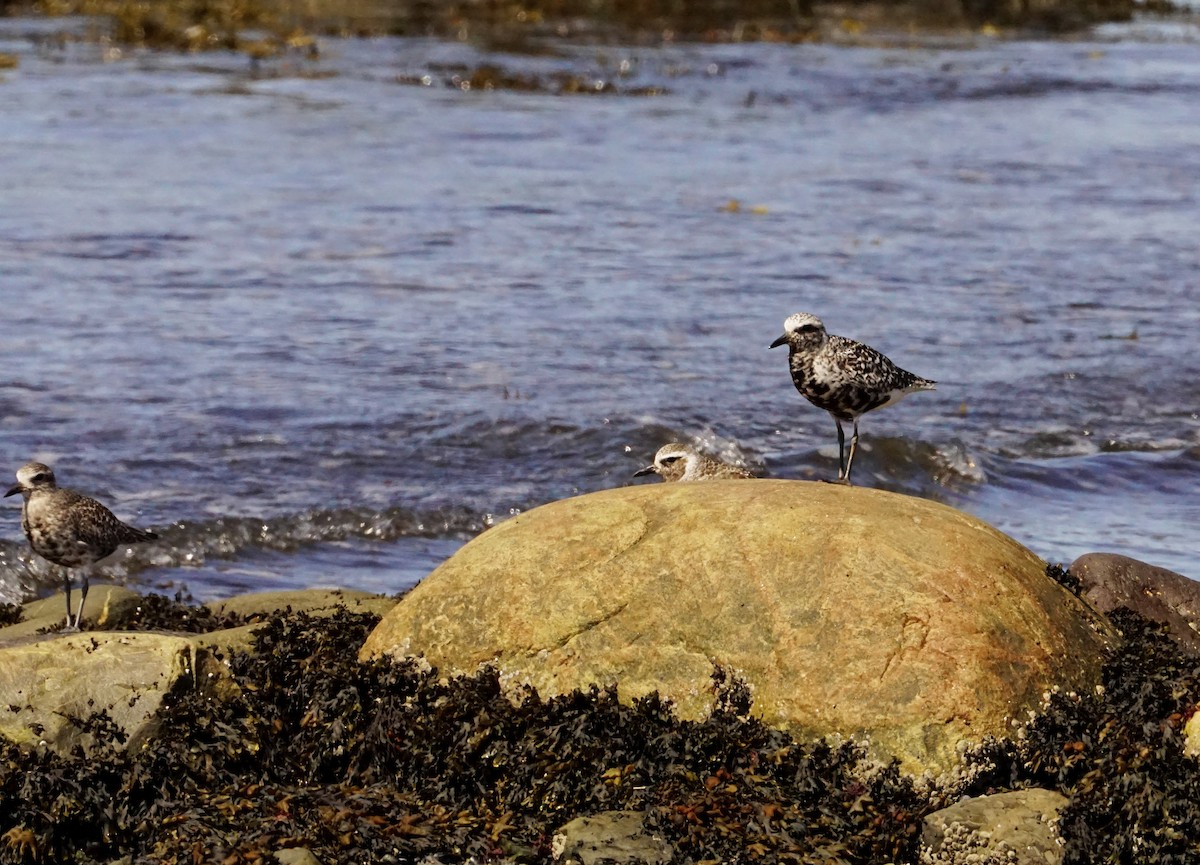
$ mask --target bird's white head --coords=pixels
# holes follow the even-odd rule
[[[30,462],[19,469],[16,474],[17,484],[12,487],[5,493],[5,497],[20,493],[26,495],[40,489],[51,490],[56,489],[56,481],[52,468],[40,462]]]
[[[814,315],[807,313],[800,312],[790,315],[784,322],[784,334],[774,341],[769,347],[773,348],[786,344],[794,348],[820,345],[825,341],[827,334],[824,325],[821,320]]]
[[[681,443],[669,443],[658,450],[652,464],[636,472],[634,476],[641,476],[656,473],[662,477],[664,481],[673,482],[681,480],[688,472],[689,468],[698,458],[698,454],[693,448]]]

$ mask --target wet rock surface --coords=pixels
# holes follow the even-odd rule
[[[733,670],[750,687],[758,718],[800,736],[867,734],[881,759],[899,756],[908,770],[947,770],[961,741],[1005,734],[1010,718],[1032,710],[1049,687],[1090,689],[1098,680],[1100,656],[1111,629],[1092,609],[1046,578],[1044,564],[1025,548],[973,517],[934,502],[867,489],[797,481],[758,480],[630,487],[563,500],[526,512],[476,538],[427,577],[386,616],[364,646],[362,656],[419,654],[437,667],[471,673],[481,664],[494,664],[510,682],[527,682],[546,695],[617,683],[626,700],[654,692],[670,697],[682,717],[701,720],[714,706],[713,668]]]

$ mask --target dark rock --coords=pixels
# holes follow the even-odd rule
[[[1132,0],[959,0],[964,14],[969,23],[1042,29],[1053,32],[1063,32],[1078,29],[1100,21],[1127,20],[1132,16],[1135,6]]]
[[[1170,636],[1189,651],[1200,654],[1200,583],[1172,571],[1121,555],[1106,553],[1091,553],[1078,557],[1069,567],[1070,573],[1080,582],[1085,598],[1105,614],[1121,607],[1128,607],[1147,619],[1167,626]]]

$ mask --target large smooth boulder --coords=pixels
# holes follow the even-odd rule
[[[1102,649],[1113,634],[1104,619],[1045,575],[1045,564],[1024,547],[974,517],[933,502],[869,489],[787,480],[742,480],[620,488],[560,501],[521,514],[477,537],[423,580],[382,621],[363,646],[360,657],[422,655],[443,671],[472,671],[482,664],[494,664],[512,681],[530,683],[545,695],[616,682],[627,700],[656,690],[674,700],[682,717],[703,718],[713,707],[712,675],[715,664],[735,672],[751,686],[756,714],[801,736],[868,734],[878,756],[898,755],[909,770],[950,768],[959,740],[1006,734],[1010,717],[1024,717],[1049,687],[1090,688],[1098,679]]]

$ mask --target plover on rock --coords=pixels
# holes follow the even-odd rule
[[[157,535],[125,524],[98,501],[69,489],[58,488],[52,468],[38,462],[30,462],[16,472],[17,483],[6,492],[5,497],[19,493],[23,496],[22,527],[34,552],[52,563],[68,569],[65,579],[67,613],[66,630],[78,630],[89,585],[89,566],[113,553],[120,545],[157,539]],[[74,623],[71,619],[71,582],[69,569],[81,569],[81,596]]]
[[[917,376],[899,367],[878,351],[862,343],[836,335],[829,335],[820,319],[808,313],[796,313],[785,319],[784,334],[772,343],[770,348],[788,344],[791,376],[798,391],[812,404],[829,412],[837,424],[839,451],[839,482],[849,484],[852,464],[859,436],[858,418],[867,412],[896,402],[911,393],[935,389],[935,382]],[[854,427],[847,459],[842,422],[852,422]]]
[[[634,477],[657,473],[666,482],[686,482],[723,479],[745,479],[755,477],[743,468],[727,464],[705,454],[688,445],[680,443],[669,443],[658,450],[652,464],[634,473]]]

